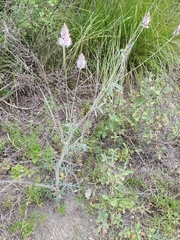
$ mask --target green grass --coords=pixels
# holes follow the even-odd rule
[[[59,214],[61,215],[65,214],[66,210],[66,205],[60,204],[61,205],[57,205],[57,207],[56,207]]]
[[[10,227],[9,229],[11,234],[13,235],[16,234],[20,234],[20,235],[23,239],[27,239],[32,235],[35,230],[36,220],[38,220],[33,217],[31,218],[20,220],[15,221]]]
[[[41,224],[46,218],[46,217],[42,215],[38,215],[36,214],[38,213],[34,212],[29,216],[28,217],[25,213],[25,217],[21,219],[19,219],[13,222],[9,228],[9,231],[12,237],[17,235],[23,239],[25,240],[30,238],[33,237],[33,234],[36,229],[37,225]],[[23,215],[23,213],[20,214]]]
[[[122,3],[116,0],[112,3],[106,0],[104,1],[99,0],[89,2],[85,4],[84,1],[71,1],[66,3],[55,1],[51,1],[45,2],[41,0],[29,2],[25,0],[17,1],[13,6],[13,11],[9,15],[10,19],[14,22],[14,28],[20,29],[22,37],[33,49],[33,51],[38,53],[38,57],[44,66],[48,68],[56,69],[62,61],[62,50],[57,44],[60,30],[64,22],[68,25],[73,41],[73,45],[68,52],[68,61],[70,65],[74,64],[79,52],[83,51],[85,55],[89,60],[88,64],[92,69],[96,69],[95,58],[97,54],[99,59],[107,58],[107,54],[113,54],[112,50],[114,49],[118,52],[126,47],[128,42],[134,35],[141,23],[142,19],[147,11],[150,11],[151,17],[150,28],[143,31],[138,38],[132,50],[128,60],[128,64],[131,70],[140,65],[145,68],[158,70],[163,65],[170,67],[177,60],[178,38],[171,39],[174,30],[179,24],[179,4],[174,0],[163,1],[157,0],[155,2],[151,0],[137,2],[133,0]]]

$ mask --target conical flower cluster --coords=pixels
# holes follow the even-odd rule
[[[179,34],[180,30],[180,25],[174,30],[173,35],[176,36]]]
[[[81,69],[80,70],[84,68],[85,68],[86,64],[86,61],[84,56],[83,53],[81,53],[78,58],[77,63],[77,68]]]
[[[144,28],[149,28],[149,26],[148,26],[150,22],[150,12],[148,12],[144,17],[142,21],[141,26]]]
[[[62,46],[63,47],[69,47],[72,43],[72,42],[68,28],[66,24],[64,23],[63,27],[62,28],[60,33],[61,37],[58,40],[58,44]],[[86,67],[86,61],[83,53],[81,53],[78,58],[76,64],[77,62],[77,68],[81,69],[80,70]]]
[[[68,28],[66,24],[64,22],[64,24],[61,30],[60,34],[61,36],[58,40],[59,45],[63,46],[64,47],[68,47],[72,44],[72,40],[71,40]]]

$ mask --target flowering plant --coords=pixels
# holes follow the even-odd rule
[[[59,45],[61,45],[63,47],[68,47],[72,44],[72,40],[71,40],[68,28],[66,24],[64,22],[64,24],[61,30],[60,34],[61,36],[58,40]]]
[[[176,36],[179,34],[180,29],[180,25],[174,30],[173,35]]]
[[[77,66],[80,70],[84,68],[85,68],[86,64],[86,61],[84,56],[83,53],[81,53],[78,58],[77,62]]]
[[[150,22],[150,12],[148,12],[144,17],[142,21],[141,26],[144,28],[149,28],[149,26],[148,26]]]

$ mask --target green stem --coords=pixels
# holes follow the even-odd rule
[[[65,74],[65,78],[67,81],[67,74],[66,61],[66,53],[65,46],[63,46],[63,67]]]

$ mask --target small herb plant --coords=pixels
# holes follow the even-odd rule
[[[60,204],[61,205],[57,205],[57,207],[56,207],[59,214],[61,215],[65,214],[66,209],[66,205]]]

